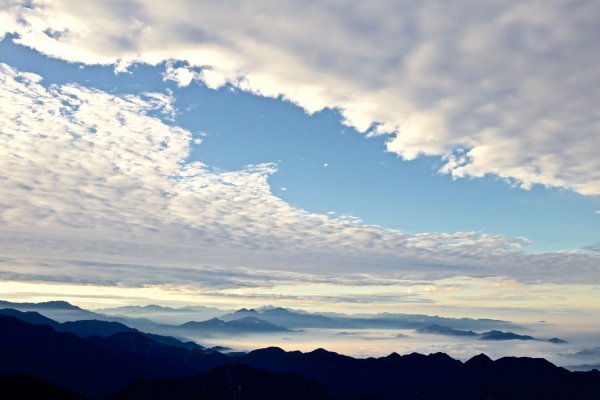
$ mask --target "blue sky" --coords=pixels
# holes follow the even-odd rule
[[[393,311],[400,305],[416,312],[485,315],[545,312],[584,318],[600,315],[596,294],[600,283],[600,142],[598,110],[600,83],[596,2],[559,2],[546,6],[534,1],[360,3],[352,8],[336,2],[317,2],[308,8],[286,0],[274,5],[266,1],[203,3],[188,0],[121,2],[118,9],[101,2],[58,1],[50,3],[0,0],[0,193],[0,273],[5,295],[15,299],[94,291],[88,301],[106,296],[126,304],[157,300],[193,304],[278,304],[322,310],[332,306],[367,312]]]
[[[408,162],[387,151],[385,147],[386,136],[368,137],[341,123],[339,112],[328,109],[309,115],[301,108],[281,98],[274,99],[244,92],[229,86],[214,90],[199,82],[183,88],[162,79],[163,65],[153,67],[142,65],[134,66],[129,73],[115,74],[111,66],[83,66],[50,58],[12,42],[9,37],[0,42],[0,60],[21,70],[43,75],[45,85],[76,83],[118,93],[166,92],[172,91],[178,111],[173,121],[164,116],[165,123],[173,123],[190,130],[202,138],[202,143],[193,146],[190,160],[199,160],[214,168],[226,170],[238,170],[249,164],[277,163],[279,170],[268,179],[274,194],[295,206],[311,212],[354,216],[367,223],[411,233],[473,231],[524,237],[532,242],[524,251],[547,251],[570,250],[600,243],[600,216],[594,213],[600,209],[600,198],[596,196],[582,196],[569,190],[552,188],[536,185],[530,189],[522,189],[494,176],[469,179],[456,179],[438,172],[442,164],[438,157],[421,157]]]

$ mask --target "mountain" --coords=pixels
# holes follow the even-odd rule
[[[581,350],[574,353],[572,356],[589,358],[590,357],[600,359],[600,347],[595,347],[593,348],[586,348]]]
[[[109,399],[116,400],[208,399],[239,400],[278,400],[282,399],[291,400],[329,400],[333,398],[320,385],[297,375],[287,374],[276,374],[244,365],[230,365],[216,368],[191,377],[169,380],[158,380],[136,381]]]
[[[212,307],[198,306],[190,306],[175,308],[151,304],[143,306],[126,306],[114,308],[106,308],[95,311],[113,317],[136,318],[142,318],[151,320],[161,324],[181,324],[188,321],[201,321],[220,316],[227,311]]]
[[[223,314],[223,310],[217,308],[201,306],[188,306],[179,308],[165,307],[157,305],[129,306],[102,309],[95,312],[86,310],[63,301],[54,301],[42,303],[15,303],[0,301],[0,308],[9,308],[25,311],[37,311],[46,316],[59,322],[83,320],[99,320],[119,322],[136,329],[160,334],[172,332],[170,325],[177,326],[189,321],[204,321],[216,318],[226,322],[248,317],[254,317],[282,328],[293,329],[311,328],[332,329],[418,329],[433,325],[445,326],[458,330],[492,330],[521,328],[517,325],[507,321],[488,319],[450,318],[418,314],[384,313],[373,315],[348,315],[336,313],[311,313],[299,310],[292,310],[280,307],[267,306],[256,309],[243,309]]]
[[[546,341],[557,344],[563,344],[567,343],[567,341],[559,338],[554,337]]]
[[[17,303],[4,301],[0,301],[0,308],[8,308],[23,311],[30,311],[37,312],[53,320],[60,322],[87,320],[112,321],[122,323],[130,327],[147,331],[154,331],[159,332],[160,326],[152,321],[142,318],[131,318],[120,316],[108,316],[98,313],[86,310],[64,301],[55,301],[36,303]]]
[[[45,325],[56,327],[60,325],[59,323],[51,319],[44,316],[37,312],[33,311],[21,311],[9,308],[4,309],[0,309],[0,315],[11,316],[32,324]]]
[[[556,366],[543,359],[507,357],[493,361],[484,355],[477,356],[463,364],[442,353],[423,355],[415,353],[403,356],[394,353],[386,357],[376,358],[356,359],[319,349],[309,353],[287,352],[277,348],[254,350],[242,359],[244,363],[273,372],[297,374],[321,384],[331,394],[340,398],[419,399],[518,399],[547,399],[585,399],[600,398],[600,372],[571,372]]]
[[[300,310],[293,310],[280,307],[266,306],[255,309],[242,308],[236,311],[223,314],[223,311],[213,307],[197,306],[189,306],[178,308],[166,307],[156,305],[128,306],[96,310],[113,317],[117,316],[122,318],[141,317],[167,324],[180,324],[190,321],[201,321],[216,318],[226,322],[246,317],[255,317],[279,326],[290,329],[312,328],[333,329],[415,329],[435,325],[446,326],[459,330],[520,328],[516,324],[506,321],[490,319],[450,318],[417,314],[385,313],[373,315],[350,315],[335,313],[311,313]]]
[[[149,333],[141,333],[146,337],[156,342],[166,345],[183,348],[190,350],[206,350],[205,347],[192,341],[188,341],[180,340],[176,338],[170,336],[166,336]],[[217,346],[212,348],[212,350],[219,351]]]
[[[258,311],[254,309],[250,309],[242,308],[231,313],[223,315],[223,316],[219,318],[226,321],[228,321],[245,317],[256,317],[259,315]]]
[[[105,313],[118,313],[116,314],[125,313],[129,314],[134,313],[141,313],[164,312],[177,312],[181,309],[176,308],[168,307],[152,304],[148,305],[140,306],[124,306],[112,308],[106,308],[97,310],[98,312]]]
[[[282,398],[303,393],[301,388],[296,389],[300,378],[290,378],[289,382],[262,372],[225,368],[212,375],[202,372],[226,365],[246,365],[275,374],[293,374],[318,384],[305,383],[306,387],[321,387],[335,398],[421,399],[565,399],[587,399],[600,398],[600,371],[572,372],[541,359],[506,357],[494,361],[481,354],[464,363],[441,353],[423,355],[414,353],[402,356],[394,353],[386,357],[357,359],[320,349],[307,353],[297,351],[287,352],[278,348],[261,349],[231,357],[209,350],[193,350],[161,344],[137,332],[120,332],[106,337],[96,336],[81,338],[67,332],[59,332],[47,325],[34,325],[9,316],[0,316],[0,373],[23,373],[39,377],[61,387],[68,388],[90,397],[100,398],[123,390],[127,387],[142,390],[145,386],[129,386],[136,380],[155,380],[174,379],[168,383],[150,387],[158,392],[166,386],[174,393],[182,393],[180,398],[191,398],[185,394],[190,388],[201,387],[197,390],[216,390],[225,396],[237,393],[240,384],[251,388],[253,379],[261,383],[256,390],[289,386],[290,390]],[[200,382],[196,385],[185,376],[195,376]],[[222,385],[225,378],[230,387]]]
[[[583,364],[579,365],[574,365],[566,366],[565,368],[571,371],[585,371],[600,370],[600,364]]]
[[[481,334],[468,330],[470,331],[457,330],[446,326],[432,325],[427,327],[416,329],[418,333],[443,335],[450,336],[462,336],[477,337],[481,340],[495,340],[499,341],[508,340],[538,340],[542,341],[544,340],[527,335],[522,335],[511,332],[505,332],[496,330],[480,333]],[[567,343],[565,340],[557,338],[552,338],[545,341],[557,344],[562,344]]]
[[[0,307],[13,309],[21,311],[34,311],[59,322],[68,321],[90,319],[103,319],[101,315],[88,311],[64,301],[53,301],[37,303],[19,303],[3,301],[0,301]]]
[[[518,327],[514,324],[506,321],[487,319],[449,318],[416,314],[393,314],[385,313],[373,315],[350,315],[331,313],[310,313],[303,311],[286,309],[281,307],[266,306],[258,309],[249,309],[243,308],[234,312],[223,315],[218,318],[224,321],[230,321],[244,317],[256,317],[279,326],[290,329],[307,328],[338,329],[418,329],[433,325],[446,326],[456,329],[481,329]]]
[[[9,308],[13,308],[35,310],[69,310],[74,311],[83,310],[79,307],[71,304],[65,301],[52,301],[36,303],[16,303],[0,300],[0,307]]]
[[[478,336],[478,334],[472,331],[457,330],[449,327],[437,325],[432,325],[417,329],[418,334],[419,333],[434,334],[450,336]]]
[[[287,331],[287,329],[268,322],[256,317],[249,316],[229,321],[225,321],[215,318],[201,322],[191,321],[175,327],[170,328],[185,333],[212,333],[235,334],[266,332],[278,332]]]
[[[204,349],[204,347],[196,343],[189,341],[182,341],[173,337],[160,335],[151,333],[145,333],[118,322],[93,320],[69,321],[59,323],[36,312],[31,311],[25,312],[12,309],[1,309],[0,315],[12,316],[29,323],[40,325],[47,325],[53,327],[56,331],[69,332],[80,337],[100,336],[104,337],[123,332],[136,332],[157,342],[172,346],[190,349]]]
[[[227,321],[231,321],[245,317],[255,317],[273,324],[290,329],[299,328],[323,328],[327,329],[344,328],[350,328],[355,326],[349,321],[338,321],[334,319],[317,314],[303,313],[293,311],[280,307],[265,307],[259,310],[243,308],[232,313],[221,316],[220,319]]]
[[[382,313],[373,315],[338,316],[335,320],[343,320],[348,317],[353,321],[356,327],[361,328],[406,329],[415,329],[433,325],[447,326],[454,329],[465,330],[504,329],[513,329],[520,328],[520,326],[508,321],[489,319],[454,318],[416,314],[390,313]]]
[[[226,363],[229,359],[220,353],[212,351],[192,350],[161,344],[150,339],[138,332],[123,332],[106,337],[94,336],[87,338],[81,338],[69,332],[59,332],[46,325],[34,325],[9,316],[0,316],[0,373],[23,373],[37,376],[59,386],[71,389],[89,397],[103,397],[124,387],[136,379],[171,378],[180,377],[191,374]]]
[[[42,379],[28,375],[22,374],[2,374],[0,377],[0,392],[4,398],[15,400],[84,400],[84,397],[72,391],[58,387]]]
[[[92,320],[83,320],[81,321],[68,321],[61,324],[56,329],[60,331],[70,332],[81,337],[87,337],[96,335],[99,336],[109,336],[116,333],[138,331],[119,322]]]
[[[529,335],[522,335],[516,334],[512,332],[505,332],[494,330],[485,332],[480,335],[480,340],[539,340]]]

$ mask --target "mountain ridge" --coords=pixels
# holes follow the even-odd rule
[[[334,398],[427,399],[472,399],[493,398],[530,399],[542,395],[544,399],[581,398],[592,398],[600,396],[600,371],[571,372],[542,359],[508,357],[492,360],[482,355],[476,356],[464,363],[443,353],[398,355],[393,353],[385,357],[358,359],[322,349],[306,353],[296,351],[288,352],[276,347],[255,350],[247,354],[231,357],[215,352],[208,352],[163,345],[135,332],[122,332],[105,337],[97,336],[82,338],[67,332],[59,332],[47,325],[35,325],[11,316],[0,316],[0,352],[4,355],[0,360],[0,373],[24,373],[40,377],[54,384],[98,399],[125,389],[138,379],[178,379],[222,366],[243,364],[275,374],[294,374],[320,385]]]

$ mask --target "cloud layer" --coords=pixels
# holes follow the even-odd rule
[[[238,171],[218,171],[200,163],[186,163],[192,139],[190,132],[162,121],[158,114],[172,112],[171,98],[154,92],[138,96],[116,95],[78,85],[43,86],[40,76],[16,70],[0,63],[0,133],[0,248],[5,259],[0,262],[0,278],[136,286],[147,284],[190,285],[200,288],[264,286],[294,282],[347,284],[352,286],[396,284],[400,281],[464,276],[479,277],[504,276],[526,282],[599,283],[600,252],[529,254],[519,252],[526,239],[467,232],[440,234],[428,233],[413,235],[363,224],[355,219],[333,218],[292,207],[271,193],[267,178],[277,170],[274,164],[253,165]]]
[[[453,1],[404,2],[384,1],[350,5],[336,1],[310,1],[301,5],[293,1],[199,2],[188,0],[99,2],[2,0],[0,25],[4,31],[18,34],[16,41],[53,57],[89,64],[113,64],[118,72],[137,62],[155,64],[171,60],[184,61],[188,67],[169,64],[164,77],[185,86],[197,78],[213,88],[227,83],[264,96],[283,96],[312,113],[325,107],[339,108],[346,123],[362,131],[389,134],[388,149],[409,160],[422,154],[442,157],[444,163],[440,171],[458,178],[494,174],[526,189],[534,184],[568,188],[585,195],[600,195],[600,160],[595,149],[600,148],[600,120],[596,104],[600,103],[600,56],[598,51],[600,3],[592,1]]]

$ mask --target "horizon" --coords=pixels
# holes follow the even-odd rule
[[[87,309],[62,300],[53,300],[53,307],[45,307],[50,302],[36,303],[8,303],[0,314],[14,315],[10,310],[33,311],[60,324],[77,322],[82,328],[88,322],[114,321],[125,328],[188,340],[206,348],[213,348],[224,354],[248,353],[254,350],[275,347],[288,351],[312,352],[321,349],[357,358],[386,357],[393,353],[404,355],[415,353],[427,354],[444,353],[457,360],[464,362],[480,354],[485,354],[494,360],[510,357],[524,357],[541,358],[571,370],[589,370],[596,366],[594,356],[600,354],[598,329],[587,332],[578,327],[559,326],[541,321],[519,324],[509,321],[489,319],[449,318],[416,314],[366,314],[316,313],[285,308],[286,313],[274,312],[282,307],[268,306],[230,310],[190,306],[181,308],[136,306],[99,309]],[[15,316],[33,324],[47,324],[32,316],[28,316]],[[102,325],[91,324],[100,336],[110,334],[114,326],[108,331],[102,331]],[[75,325],[66,325],[64,329],[77,329]],[[73,331],[77,336],[88,330]],[[265,324],[261,330],[256,330],[257,324]],[[228,323],[238,323],[225,329]]]

